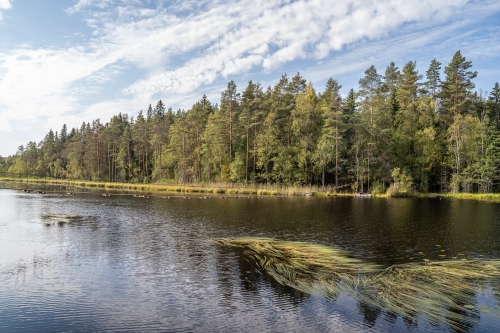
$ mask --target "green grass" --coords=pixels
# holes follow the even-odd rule
[[[304,196],[310,195],[317,196],[353,195],[339,193],[329,190],[325,190],[317,186],[301,186],[267,185],[263,184],[255,185],[250,185],[230,183],[203,183],[187,184],[157,183],[147,184],[137,183],[97,182],[93,181],[65,180],[28,178],[0,178],[0,181],[9,182],[15,182],[39,184],[50,185],[60,185],[81,188],[92,188],[110,190],[132,191],[137,192],[170,192],[193,193],[233,194],[262,195],[275,195]]]
[[[481,311],[499,315],[497,307],[477,304],[475,297],[478,288],[485,290],[490,288],[497,298],[500,294],[500,260],[491,260],[465,261],[461,260],[415,263],[383,267],[353,257],[348,253],[328,246],[298,242],[292,242],[258,238],[216,239],[219,245],[242,248],[245,254],[254,260],[262,270],[279,283],[308,294],[319,295],[334,299],[341,296],[348,296],[376,308],[414,320],[419,316],[424,316],[434,324],[445,323],[457,330],[461,330],[461,324],[475,321],[475,315]]]
[[[439,194],[439,197],[450,198],[460,199],[475,200],[481,201],[496,202],[500,202],[500,193],[448,193],[444,194]]]
[[[50,185],[60,185],[81,188],[91,188],[109,190],[131,191],[138,192],[165,192],[198,193],[227,194],[268,195],[311,196],[327,197],[330,196],[352,196],[354,193],[337,192],[323,188],[319,186],[305,186],[269,185],[264,184],[250,185],[224,182],[214,183],[176,184],[171,182],[161,181],[149,184],[137,183],[102,182],[92,181],[70,180],[62,180],[42,178],[22,178],[0,177],[0,181],[7,182],[17,182]],[[409,197],[436,197],[462,199],[495,202],[500,202],[500,193],[479,194],[475,193],[423,193],[413,192]],[[375,194],[374,197],[391,197],[386,194]]]

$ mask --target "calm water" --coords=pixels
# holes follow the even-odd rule
[[[77,332],[81,331],[160,332],[200,332],[204,331],[237,332],[380,332],[452,331],[446,326],[432,326],[422,317],[414,323],[365,306],[345,297],[333,301],[301,294],[272,281],[236,251],[215,245],[211,240],[223,237],[256,236],[327,244],[352,252],[354,256],[385,265],[423,260],[418,251],[426,252],[426,258],[438,260],[441,248],[450,256],[462,255],[471,258],[500,258],[500,204],[438,199],[379,199],[284,197],[226,199],[212,198],[208,200],[173,198],[138,199],[127,196],[103,197],[97,194],[86,194],[73,197],[60,194],[30,194],[3,188],[0,192],[0,332]],[[463,327],[470,332],[494,332],[500,330],[500,318],[488,313],[478,313],[480,323]],[[479,293],[476,297],[478,302],[496,302]]]

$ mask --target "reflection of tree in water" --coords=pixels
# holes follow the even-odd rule
[[[461,333],[466,332],[472,332],[477,322],[479,322],[480,318],[477,313],[466,312],[462,310],[454,308],[447,308],[447,312],[470,318],[470,320],[461,322],[459,327],[448,327],[453,332]],[[366,326],[370,328],[374,327],[378,318],[381,314],[381,310],[375,307],[373,307],[362,302],[358,302],[357,305],[359,313],[363,316],[363,321]],[[411,318],[406,316],[402,316],[402,320],[410,332],[418,329],[418,318]],[[386,311],[384,314],[384,319],[394,325],[400,316],[391,312]],[[447,325],[443,323],[431,323],[430,324],[438,329],[442,325]],[[467,302],[467,304],[473,304],[475,303],[472,299]],[[449,315],[446,319],[452,319]],[[421,315],[423,319],[426,315]]]
[[[473,332],[477,323],[479,323],[480,317],[477,312],[467,312],[460,309],[448,307],[445,313],[449,313],[451,315],[444,317],[448,320],[452,320],[451,314],[456,314],[470,319],[461,322],[458,327],[448,326],[448,329],[453,332],[459,333],[468,332]],[[358,305],[359,312],[363,315],[365,324],[369,327],[373,327],[377,318],[380,313],[377,309],[359,302]],[[402,316],[402,320],[409,331],[414,331],[418,329],[418,317],[412,318],[406,316]],[[394,325],[400,316],[390,312],[385,312],[384,319]],[[436,323],[430,322],[431,325],[437,328],[447,326],[444,322]],[[475,303],[474,299],[475,295],[471,295],[471,298],[465,303],[470,305]],[[425,320],[425,315],[422,313],[421,317]]]
[[[289,304],[296,308],[301,304],[307,299],[311,297],[306,294],[300,292],[291,287],[282,285],[272,280],[273,279],[266,278],[266,279],[273,289],[275,297],[281,301],[275,304],[280,305],[284,299],[288,300]]]
[[[262,274],[258,270],[256,263],[249,260],[244,256],[240,254],[238,262],[240,282],[241,287],[246,291],[256,294],[259,290],[258,286],[262,281]]]
[[[345,252],[323,245],[265,239],[239,238],[241,239],[223,239],[216,241],[222,245],[227,245],[244,252],[245,259],[240,267],[246,273],[251,272],[246,270],[252,260],[247,261],[246,256],[253,260],[272,279],[269,283],[279,292],[285,290],[287,296],[299,294],[298,301],[303,297],[301,293],[308,295],[320,294],[327,297],[343,295],[352,297],[359,302],[358,309],[363,316],[365,324],[369,327],[376,325],[377,318],[383,312],[391,312],[402,317],[412,318],[415,322],[421,319],[439,328],[453,329],[457,331],[471,331],[480,319],[476,302],[478,288],[484,288],[500,281],[500,260],[445,261],[422,264],[404,264],[383,268],[349,256]],[[285,285],[296,289],[298,293],[287,291]],[[415,325],[412,321],[405,321],[410,327]],[[491,305],[487,305],[486,311],[491,311]]]
[[[241,288],[250,293],[243,293],[243,297],[248,297],[252,294],[256,294],[262,289],[262,285],[270,285],[273,290],[275,296],[280,301],[275,303],[278,305],[281,304],[285,299],[294,307],[298,307],[304,300],[309,298],[310,296],[299,291],[291,287],[279,284],[273,279],[267,276],[258,265],[255,261],[250,258],[241,251],[238,262],[240,281]]]
[[[243,298],[243,303],[252,308],[264,308],[275,307],[285,312],[290,311],[290,308],[298,308],[309,296],[290,287],[281,285],[264,273],[255,262],[251,260],[239,249],[230,249],[218,246],[216,254],[216,260],[215,264],[220,297],[218,301],[226,316],[240,311],[238,304]],[[266,292],[267,289],[272,289],[272,293]]]
[[[363,320],[364,324],[370,328],[371,328],[375,325],[376,321],[380,315],[381,314],[381,310],[366,304],[362,302],[358,302],[357,305],[359,313],[363,316]]]
[[[233,299],[234,289],[232,283],[234,279],[235,274],[237,274],[235,271],[235,267],[237,267],[238,254],[223,248],[219,247],[216,253],[216,262],[215,260],[218,286],[219,291],[221,295],[220,300],[220,306],[223,308],[227,308],[228,304],[228,300]]]
[[[392,324],[396,323],[397,319],[398,319],[398,315],[395,314],[390,312],[384,312],[384,319],[388,322]]]
[[[417,319],[414,318],[404,317],[402,318],[405,325],[408,329],[409,331],[418,329],[418,324]]]
[[[363,316],[363,323],[369,328],[373,328],[375,325],[378,318],[382,312],[380,309],[373,307],[362,302],[358,302],[357,305],[359,313]],[[448,327],[452,332],[461,333],[474,331],[475,322],[479,322],[480,317],[475,313],[469,313],[462,311],[459,309],[448,308],[448,311],[470,318],[471,320],[460,323],[460,327]],[[409,331],[413,331],[418,330],[418,318],[413,318],[402,316],[402,320]],[[395,324],[400,316],[390,312],[384,312],[384,319],[392,324]],[[436,328],[442,327],[447,325],[443,323],[433,323],[429,323]],[[423,314],[421,318],[425,318]],[[467,303],[472,304],[473,302]]]
[[[459,333],[466,332],[473,332],[477,322],[478,323],[479,323],[480,317],[477,313],[473,312],[466,312],[460,309],[454,308],[448,308],[449,314],[453,313],[471,319],[469,320],[463,321],[460,323],[460,327],[458,328],[451,327],[451,331]],[[475,295],[471,295],[471,299],[466,303],[468,304],[475,304]]]

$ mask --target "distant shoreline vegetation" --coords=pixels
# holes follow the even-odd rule
[[[99,182],[75,180],[69,180],[53,179],[0,177],[0,182],[18,184],[23,184],[23,188],[30,187],[34,188],[38,185],[45,186],[63,186],[75,189],[94,189],[109,192],[117,191],[121,192],[140,193],[158,193],[162,192],[169,193],[211,194],[240,195],[277,196],[301,196],[334,197],[340,196],[345,197],[350,197],[356,194],[351,191],[336,191],[331,188],[323,188],[319,186],[289,186],[277,184],[269,185],[264,184],[256,185],[257,184],[250,185],[231,183],[208,183],[186,184],[165,184],[157,183],[153,184],[105,182]],[[406,197],[429,198],[437,199],[441,198],[460,199],[493,202],[500,202],[500,193],[420,193],[415,191],[404,195],[387,193],[383,194],[374,194],[373,197]],[[11,186],[8,188],[15,188],[15,186]]]
[[[444,70],[444,77],[441,81],[441,63],[433,59],[424,77],[416,71],[416,62],[410,61],[400,70],[392,61],[381,76],[373,65],[366,70],[357,90],[351,89],[345,98],[340,95],[341,84],[333,79],[329,79],[323,92],[319,93],[298,74],[291,78],[283,75],[276,85],[265,88],[251,80],[244,90],[239,92],[234,82],[230,81],[221,96],[220,104],[212,104],[205,95],[187,111],[167,109],[161,100],[134,118],[120,113],[105,124],[98,119],[69,130],[65,124],[59,132],[50,131],[41,142],[32,141],[20,147],[14,156],[0,157],[0,176],[19,175],[38,178],[79,179],[92,182],[156,184],[173,183],[183,187],[199,184],[243,184],[242,188],[276,187],[287,188],[328,188],[333,193],[368,193],[395,196],[414,196],[420,193],[487,193],[499,191],[500,151],[500,85],[496,83],[489,94],[475,91],[473,80],[477,75],[469,62],[458,50]]]
[[[220,194],[238,194],[261,195],[304,196],[324,196],[351,195],[351,193],[345,193],[337,192],[330,188],[323,188],[316,186],[289,186],[277,184],[268,185],[264,184],[255,184],[251,185],[232,183],[203,183],[185,184],[163,183],[146,184],[138,183],[103,182],[72,180],[68,180],[41,178],[32,178],[0,177],[0,182],[10,183],[29,184],[34,188],[38,185],[47,186],[64,186],[72,188],[91,188],[109,191],[119,191],[142,192],[152,193],[153,192],[166,192],[171,193],[176,192],[187,193]]]

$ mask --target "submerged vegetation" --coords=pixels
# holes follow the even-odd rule
[[[485,193],[498,191],[500,164],[500,85],[496,83],[489,94],[475,91],[474,79],[478,73],[471,70],[472,64],[458,50],[444,70],[444,77],[441,81],[441,63],[434,59],[429,65],[425,79],[418,73],[415,61],[407,62],[401,70],[392,61],[382,75],[371,65],[359,81],[359,87],[342,96],[340,83],[330,78],[323,91],[318,93],[300,74],[290,77],[283,75],[274,86],[264,87],[252,81],[240,92],[231,80],[221,95],[220,103],[211,103],[205,95],[188,110],[168,110],[162,101],[133,117],[120,113],[104,123],[99,118],[69,130],[65,124],[59,132],[50,131],[41,142],[32,141],[20,147],[14,156],[0,158],[0,177],[45,177],[115,183],[157,183],[194,184],[229,183],[251,185],[316,186],[349,192],[365,191],[382,194],[390,187],[389,195],[404,196],[412,192],[472,192]],[[395,169],[404,179],[391,185]]]
[[[352,257],[346,252],[327,246],[314,244],[257,238],[216,239],[220,245],[242,248],[245,254],[256,261],[260,268],[279,283],[308,294],[319,295],[333,299],[343,296],[349,296],[367,305],[410,319],[415,319],[420,315],[424,315],[434,324],[445,323],[456,329],[461,330],[461,324],[476,321],[478,312],[499,312],[497,307],[486,304],[477,305],[475,298],[478,289],[489,290],[496,296],[500,296],[500,260],[460,260],[414,263],[383,267]]]
[[[83,220],[84,218],[83,216],[79,215],[56,214],[43,214],[41,217],[40,223],[47,225],[62,224],[74,222],[79,222]]]

